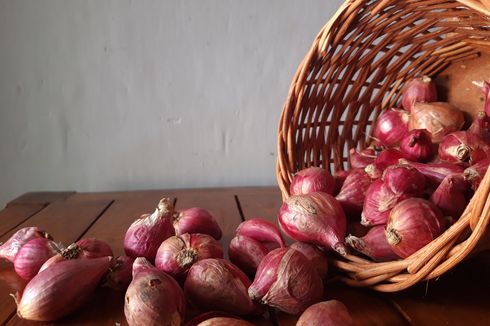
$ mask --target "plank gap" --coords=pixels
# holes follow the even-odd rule
[[[87,227],[75,241],[76,242],[80,240],[88,231],[99,219],[110,207],[115,201],[113,200],[111,200],[106,206],[105,208],[101,210],[101,211],[96,217],[93,221],[91,221]]]
[[[243,222],[245,221],[245,217],[243,213],[243,212],[239,199],[237,195],[234,195],[234,197],[241,220]]]

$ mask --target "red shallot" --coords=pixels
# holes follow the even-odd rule
[[[385,233],[385,225],[379,225],[373,227],[368,231],[366,235],[362,237],[357,237],[350,234],[346,239],[346,243],[357,251],[371,258],[376,261],[382,262],[387,261],[391,261],[399,258],[393,251],[387,240]]]
[[[366,192],[372,182],[371,177],[362,169],[352,169],[346,179],[338,195],[335,197],[342,207],[347,216],[352,217],[356,217],[360,215],[362,211],[364,201]]]
[[[111,247],[107,242],[94,238],[84,238],[77,241],[76,244],[81,250],[81,256],[85,258],[96,258],[109,256],[113,256],[113,252]]]
[[[391,210],[388,222],[385,230],[387,239],[393,250],[399,257],[406,258],[414,253],[436,238],[444,231],[445,225],[445,220],[439,209],[432,203],[424,199],[418,198],[409,198],[399,203]]]
[[[400,143],[400,147],[401,151],[407,154],[411,158],[419,162],[423,162],[427,161],[432,158],[434,150],[431,138],[431,134],[425,129],[413,129],[404,136]]]
[[[144,257],[151,261],[153,261],[160,244],[166,239],[174,234],[174,229],[172,225],[173,205],[170,198],[164,198],[159,202],[158,206],[153,214],[146,214],[131,224],[126,233],[124,240],[124,248],[126,255],[133,258],[140,257]]]
[[[377,144],[388,147],[397,145],[408,130],[409,115],[407,111],[391,108],[391,109],[384,111],[378,118],[375,124],[373,134]]]
[[[221,244],[211,236],[206,234],[190,234],[186,233],[179,236],[173,236],[162,242],[156,255],[155,262],[156,267],[172,276],[178,280],[184,280],[188,270],[197,261],[208,258],[223,258],[223,250]]]
[[[17,305],[17,314],[20,318],[37,321],[53,321],[61,318],[76,310],[85,302],[95,289],[98,283],[107,272],[110,264],[111,257],[102,257],[93,259],[83,259],[65,260],[38,274],[28,283],[21,296],[18,292],[15,298]]]
[[[361,224],[366,225],[364,226],[380,225],[386,224],[391,210],[395,205],[409,196],[409,195],[402,193],[395,193],[380,179],[373,182],[367,190],[363,210],[361,216]]]
[[[296,326],[351,326],[355,324],[347,308],[342,302],[335,300],[328,300],[330,301],[319,302],[307,308],[297,321]]]
[[[290,186],[290,191],[291,195],[297,195],[306,194],[319,191],[328,193],[333,194],[336,186],[335,181],[332,175],[325,169],[317,167],[310,167],[297,172],[294,176],[292,180]]]
[[[445,177],[445,178],[430,197],[430,201],[436,205],[441,210],[444,215],[454,218],[459,218],[463,212],[467,204],[465,194],[470,187],[470,184],[465,180],[463,175],[459,174],[452,174]]]
[[[403,152],[397,149],[391,148],[384,150],[380,152],[376,159],[374,164],[377,169],[381,171],[383,171],[389,166],[394,165],[392,164],[397,164],[400,159],[414,159],[406,153]]]
[[[386,169],[383,174],[382,179],[385,185],[395,194],[405,194],[409,195],[418,196],[424,192],[425,188],[425,178],[423,174],[413,167],[409,165],[400,164],[396,164],[391,166]]]
[[[14,267],[17,274],[22,278],[28,280],[32,279],[36,275],[43,264],[51,257],[57,254],[61,250],[59,245],[53,241],[45,238],[33,238],[22,246],[17,253],[14,259]]]
[[[318,274],[322,280],[326,279],[328,270],[328,260],[326,255],[317,247],[311,244],[303,242],[295,242],[289,247],[302,253],[306,257],[308,261],[310,261],[316,270]]]
[[[180,325],[183,323],[185,310],[185,298],[182,290],[176,281],[170,276],[154,267],[148,262],[142,264],[148,266],[147,268],[139,269],[134,275],[133,279],[127,289],[125,296],[124,312],[129,326],[142,325]],[[136,258],[141,260],[142,258]]]
[[[217,240],[220,240],[222,236],[222,231],[217,222],[211,214],[210,212],[202,208],[196,207],[181,210],[177,212],[173,215],[173,225],[175,229],[175,235],[179,235],[187,233],[196,233],[207,234],[213,237]]]
[[[303,254],[296,250],[289,248],[279,248],[270,252],[262,261],[259,266],[254,280],[247,291],[252,299],[290,314],[298,314],[304,311],[308,306],[321,300],[323,293],[323,282],[314,267]]]
[[[19,250],[24,244],[33,239],[38,238],[46,238],[52,240],[51,236],[47,233],[37,227],[25,227],[15,232],[6,242],[0,245],[0,258],[4,258],[13,263],[16,255]]]
[[[125,291],[130,283],[132,279],[132,267],[134,260],[133,258],[126,256],[119,256],[111,261],[109,272],[105,277],[104,286],[117,290],[121,291]]]
[[[490,149],[489,145],[482,139],[479,136],[468,131],[459,131],[447,134],[439,145],[438,153],[441,160],[457,164],[464,164],[469,163],[470,165],[474,164],[483,159],[488,158]]]
[[[228,254],[231,262],[234,264],[248,275],[253,277],[260,262],[265,256],[269,251],[262,243],[257,240],[253,238],[242,235],[238,235],[232,239],[229,246]]]
[[[376,152],[373,148],[369,147],[359,151],[352,147],[349,151],[349,161],[351,168],[359,168],[363,169],[368,165],[374,163],[374,161],[376,157]]]
[[[433,186],[438,186],[447,175],[452,174],[459,174],[463,173],[464,169],[460,166],[450,163],[445,162],[429,163],[420,163],[401,159],[399,162],[401,164],[406,164],[412,166],[425,176],[427,183]]]
[[[261,307],[254,303],[248,296],[247,290],[251,283],[247,277],[241,270],[231,263],[223,259],[210,258],[198,261],[189,270],[184,286],[184,290],[187,297],[194,303],[202,308],[218,310],[234,314],[241,315],[258,314],[262,313]]]
[[[275,224],[265,219],[257,217],[259,218],[254,218],[248,219],[239,225],[236,230],[236,234],[250,237],[261,242],[269,242],[276,243],[280,247],[284,247],[285,245],[284,241],[280,232]]]
[[[437,92],[435,84],[429,76],[421,76],[410,80],[405,84],[402,90],[402,105],[405,110],[410,111],[416,102],[433,102],[437,101]]]
[[[490,163],[490,158],[489,158],[482,160],[469,167],[465,169],[463,173],[465,180],[469,181],[472,185],[472,189],[476,191],[487,170]]]
[[[484,140],[487,144],[490,143],[490,118],[482,111],[478,111],[472,123],[468,129],[468,131],[474,134],[475,134]]]
[[[346,255],[346,248],[343,242],[345,237],[346,223],[346,218],[342,207],[336,199],[327,193],[317,192],[304,195],[292,196],[285,200],[279,211],[279,223],[283,231],[295,240],[311,243],[328,249],[332,249],[342,255]]]
[[[440,143],[444,136],[452,132],[460,130],[464,124],[464,117],[461,111],[448,103],[442,102],[424,103],[420,102],[416,102],[413,106],[411,111],[409,123],[409,130],[418,129],[425,129],[431,133],[432,142],[436,143]]]
[[[212,318],[211,318],[201,322],[202,323],[196,324],[199,326],[251,326],[255,325],[253,324],[241,319],[229,317],[214,317]]]

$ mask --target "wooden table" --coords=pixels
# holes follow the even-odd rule
[[[112,245],[115,255],[123,255],[123,237],[128,226],[143,213],[152,212],[160,198],[167,196],[175,199],[177,209],[195,206],[206,208],[214,215],[224,232],[222,243],[227,246],[237,225],[245,219],[259,216],[275,221],[281,201],[279,190],[275,187],[241,187],[237,188],[227,188],[91,193],[59,192],[47,192],[27,193],[12,201],[0,212],[0,242],[5,241],[17,229],[27,226],[38,226],[47,230],[55,239],[67,245],[83,237],[94,237],[107,241]],[[349,309],[357,325],[490,325],[490,255],[482,255],[477,258],[466,262],[436,280],[420,284],[407,291],[395,294],[383,294],[364,289],[349,288],[341,284],[328,284],[326,297],[342,300]],[[58,324],[83,325],[105,325],[126,324],[123,312],[123,293],[101,288],[95,293],[90,302],[77,312],[59,321]],[[10,263],[3,260],[0,264],[0,324],[12,325],[35,324],[20,319],[15,315],[15,303],[8,294],[22,289],[25,284],[15,273]],[[270,317],[251,320],[258,325],[294,325],[296,317],[272,312]]]

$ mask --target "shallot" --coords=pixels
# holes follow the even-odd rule
[[[382,179],[387,188],[389,188],[393,193],[398,195],[405,194],[409,195],[418,196],[424,192],[425,188],[425,178],[423,174],[413,167],[409,165],[400,164],[396,164],[389,167],[385,170],[383,174]]]
[[[77,241],[76,244],[81,250],[81,256],[85,258],[96,258],[109,256],[113,256],[113,252],[111,247],[107,242],[94,238],[84,238]]]
[[[0,245],[0,258],[4,258],[13,263],[16,255],[19,250],[24,244],[33,239],[38,238],[46,238],[52,240],[51,236],[47,233],[37,227],[25,227],[15,232],[6,242]]]
[[[210,319],[209,319],[202,322],[197,325],[200,326],[252,326],[255,325],[244,320],[235,318],[227,317],[215,317]]]
[[[326,279],[328,270],[328,260],[326,255],[317,247],[311,244],[306,243],[302,242],[295,242],[289,247],[300,252],[301,252],[314,267],[322,280]]]
[[[307,308],[302,314],[296,323],[296,326],[350,326],[355,324],[347,308],[342,302],[335,300],[326,301],[317,303]]]
[[[405,84],[402,90],[402,105],[405,110],[411,111],[413,106],[416,102],[433,102],[437,101],[437,92],[435,84],[429,76],[421,76],[410,80]]]
[[[394,148],[390,148],[384,150],[380,152],[376,159],[374,164],[376,168],[380,171],[384,171],[387,167],[393,165],[393,164],[397,164],[400,159],[414,159],[406,153]]]
[[[197,233],[192,235],[187,233],[179,236],[173,236],[163,241],[158,250],[155,260],[156,267],[172,276],[178,280],[184,280],[189,268],[197,261],[208,258],[223,258],[223,250],[221,244],[210,235]]]
[[[374,163],[374,161],[376,157],[376,152],[373,148],[369,147],[359,151],[352,147],[349,151],[349,161],[351,168],[359,168],[363,169],[364,168],[368,165]]]
[[[15,299],[17,306],[17,314],[20,318],[37,321],[53,321],[65,316],[76,310],[85,302],[95,289],[98,283],[107,272],[111,261],[111,257],[102,257],[93,259],[83,259],[65,260],[38,274],[28,283],[21,296],[17,292]]]
[[[319,191],[328,193],[333,194],[335,190],[335,181],[332,175],[325,169],[317,167],[310,167],[297,172],[294,176],[292,180],[290,186],[290,195],[297,195],[306,194]]]
[[[285,200],[280,209],[278,219],[282,230],[292,238],[296,240],[310,243],[321,246],[328,249],[332,249],[342,255],[346,255],[346,248],[343,242],[345,236],[346,224],[346,218],[342,207],[336,199],[328,194],[320,192],[316,192],[305,195],[292,196]]]
[[[362,211],[364,201],[366,192],[372,182],[371,177],[362,169],[352,169],[346,179],[339,193],[335,198],[341,205],[343,209],[347,216],[352,217],[350,216],[356,217],[360,215]]]
[[[184,285],[184,290],[187,297],[195,304],[203,308],[219,310],[233,314],[241,315],[258,314],[262,313],[261,307],[254,303],[248,296],[247,290],[251,283],[245,274],[233,264],[223,259],[210,258],[198,261],[190,268]]]
[[[391,261],[399,258],[393,251],[387,240],[385,233],[385,229],[384,225],[373,226],[363,237],[357,237],[350,234],[346,239],[346,243],[354,249],[359,252],[373,259],[373,260],[382,262],[387,261]]]
[[[445,177],[445,178],[430,197],[430,201],[436,205],[446,216],[450,216],[453,218],[457,218],[461,216],[467,204],[465,194],[471,186],[464,180],[464,176],[460,174],[452,174]]]
[[[154,213],[150,215],[148,214],[142,216],[142,217],[131,224],[126,233],[124,240],[124,248],[126,255],[133,258],[144,257],[151,261],[153,261],[160,245],[163,241],[174,234],[174,229],[172,225],[173,205],[170,198],[163,198],[159,203]]]
[[[256,270],[260,262],[265,256],[269,251],[261,242],[253,238],[242,235],[238,235],[232,239],[230,243],[228,252],[230,261],[243,271],[248,275],[251,276],[255,275]]]
[[[472,189],[476,191],[487,170],[490,163],[490,158],[489,158],[482,160],[469,167],[465,169],[463,173],[465,180],[469,181],[472,185]]]
[[[251,218],[239,224],[236,230],[236,234],[245,236],[250,237],[258,241],[263,242],[274,243],[280,247],[284,247],[285,245],[284,241],[280,232],[275,224],[265,219],[261,218]]]
[[[468,131],[478,136],[483,139],[486,143],[490,143],[490,118],[482,111],[478,111],[472,123],[468,129]]]
[[[126,256],[119,256],[111,261],[109,272],[105,278],[104,286],[117,290],[121,291],[126,290],[132,279],[132,267],[134,260],[133,258]]]
[[[397,145],[408,130],[409,114],[405,111],[392,108],[383,112],[378,118],[374,127],[373,136],[379,145],[388,146],[393,146]]]
[[[395,193],[380,179],[373,182],[367,190],[363,210],[361,216],[361,224],[368,226],[386,224],[391,210],[395,205],[410,196],[404,193]]]
[[[429,160],[433,155],[434,150],[432,142],[431,135],[427,130],[421,129],[413,129],[405,135],[402,139],[400,143],[400,149],[405,153],[411,158],[419,162],[424,162]]]
[[[467,163],[471,165],[476,163],[481,160],[487,158],[490,153],[490,146],[481,138],[477,135],[468,131],[456,131],[445,136],[439,146],[438,153],[441,160],[457,164],[463,164]]]
[[[460,166],[450,163],[445,162],[429,163],[421,163],[405,160],[399,160],[399,164],[406,164],[412,166],[425,176],[427,183],[433,186],[438,186],[447,175],[452,174],[459,174],[463,173],[464,169]]]
[[[394,252],[400,257],[406,258],[414,253],[436,238],[444,231],[445,225],[445,220],[439,209],[432,203],[424,199],[418,198],[409,198],[399,203],[391,210],[388,222],[385,230],[387,239]]]
[[[32,279],[39,271],[42,265],[51,257],[57,254],[60,250],[60,246],[53,241],[45,238],[34,238],[23,245],[18,251],[14,259],[14,267],[17,274],[22,278],[28,280]]]
[[[409,130],[418,129],[425,129],[431,133],[432,142],[436,143],[440,143],[444,136],[452,132],[460,130],[464,124],[464,117],[461,111],[448,103],[442,102],[425,103],[417,102],[412,106],[409,123]]]
[[[179,235],[187,233],[196,233],[207,234],[213,237],[217,240],[220,240],[222,236],[222,231],[216,220],[214,218],[209,211],[199,207],[194,207],[177,211],[173,216],[173,224],[175,231],[175,235]]]
[[[127,321],[130,326],[140,325],[144,326],[149,325],[181,325],[184,319],[185,307],[185,299],[182,290],[176,281],[172,277],[152,266],[147,262],[147,267],[136,272],[126,292],[125,297],[124,313]],[[140,260],[145,258],[136,258]]]
[[[323,284],[321,279],[314,267],[303,254],[296,250],[289,248],[279,248],[270,252],[262,261],[259,266],[254,280],[248,290],[250,298],[290,314],[298,314],[304,311],[308,306],[321,300],[323,293]]]

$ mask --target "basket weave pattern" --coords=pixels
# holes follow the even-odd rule
[[[407,0],[350,1],[344,3],[316,37],[310,49],[300,64],[294,76],[279,122],[278,144],[277,179],[284,198],[289,197],[289,186],[295,172],[310,166],[318,166],[333,170],[346,169],[348,149],[353,147],[362,148],[368,144],[372,125],[383,109],[396,106],[399,101],[401,87],[410,78],[421,75],[435,76],[452,63],[477,57],[481,51],[490,52],[490,0],[428,1]],[[490,242],[486,233],[490,218],[490,175],[488,172],[460,219],[439,237],[406,259],[383,263],[376,263],[353,255],[333,260],[333,264],[343,272],[342,281],[353,286],[369,286],[379,291],[390,292],[402,290],[420,281],[437,277],[450,269],[470,254],[487,248]]]

